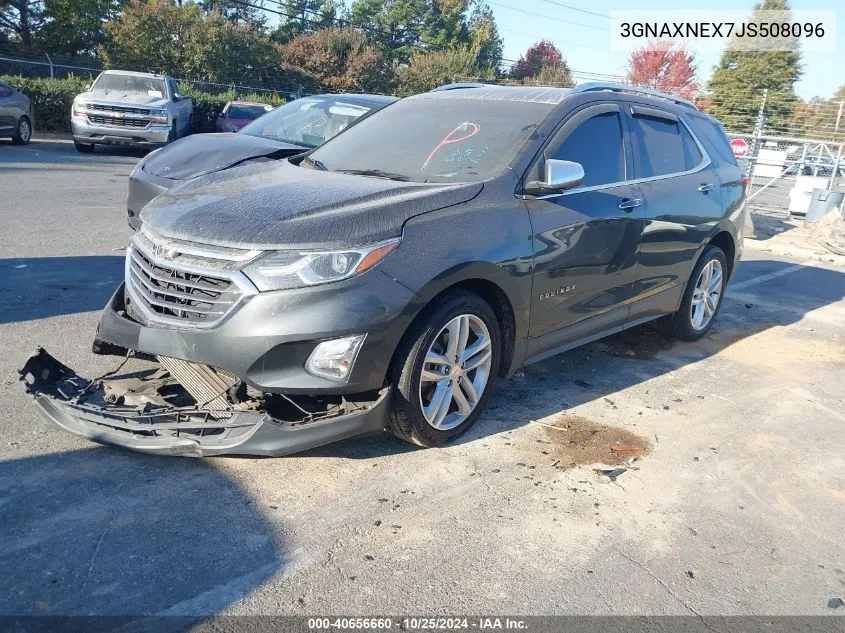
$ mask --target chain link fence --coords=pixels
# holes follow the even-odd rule
[[[6,55],[0,51],[0,75],[12,75],[28,77],[63,79],[71,76],[93,80],[101,72],[105,69],[98,59],[87,59],[54,58],[47,54],[37,57],[25,57]],[[288,101],[306,95],[302,92],[278,89],[271,86],[254,86],[231,83],[220,83],[176,77],[179,83],[186,84],[199,91],[216,94],[232,90],[239,94],[280,95]],[[146,68],[135,67],[121,69],[143,72],[154,72]]]

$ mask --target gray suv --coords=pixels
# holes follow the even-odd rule
[[[302,156],[231,169],[186,181],[146,205],[126,259],[126,278],[104,310],[94,342],[94,353],[140,358],[138,372],[86,381],[41,349],[21,372],[47,423],[96,441],[161,454],[208,455],[227,453],[281,455],[364,433],[389,432],[421,446],[440,446],[466,431],[482,414],[497,378],[575,346],[651,321],[683,340],[697,340],[711,329],[742,252],[746,183],[720,124],[685,101],[627,86],[589,83],[572,89],[503,87],[468,84],[402,99]]]

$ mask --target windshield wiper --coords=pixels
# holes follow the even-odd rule
[[[305,156],[301,162],[306,162],[310,165],[315,169],[324,171],[328,170],[326,166],[320,161],[314,159],[309,156]]]
[[[377,169],[368,169],[364,170],[352,169],[346,170],[337,170],[341,173],[353,175],[357,175],[375,177],[399,181],[410,181],[409,177],[404,175],[385,171]]]

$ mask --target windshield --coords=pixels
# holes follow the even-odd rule
[[[93,91],[110,93],[131,94],[141,94],[154,97],[162,98],[166,93],[164,80],[161,78],[114,74],[101,74],[95,82],[92,88]]]
[[[505,169],[554,106],[547,104],[519,101],[468,99],[413,98],[400,101],[368,118],[344,134],[311,153],[306,164],[330,170],[419,182],[459,182],[480,181],[496,175]]]
[[[370,107],[344,102],[342,98],[316,98],[308,97],[289,102],[244,127],[240,133],[274,139],[308,147],[315,147],[338,134],[358,118],[370,111]]]
[[[254,120],[272,110],[272,106],[246,104],[233,104],[230,108],[228,114],[229,118],[238,119]]]

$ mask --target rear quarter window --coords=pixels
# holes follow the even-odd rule
[[[722,126],[716,121],[712,119],[699,116],[688,116],[687,120],[696,135],[705,148],[712,157],[715,155],[723,161],[733,165],[739,166],[730,147],[730,142]]]

